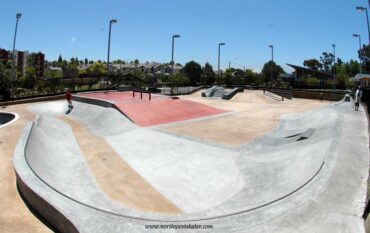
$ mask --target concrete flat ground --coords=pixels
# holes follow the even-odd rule
[[[185,223],[190,219],[202,220],[209,219],[215,226],[215,232],[225,232],[231,227],[237,232],[289,232],[304,231],[309,226],[315,226],[313,232],[325,232],[325,224],[333,225],[339,221],[343,227],[357,232],[362,230],[357,216],[363,206],[352,206],[345,201],[360,203],[364,195],[362,188],[366,180],[368,163],[364,148],[357,148],[357,161],[345,162],[355,158],[337,154],[347,150],[346,141],[339,146],[338,152],[332,148],[336,141],[346,137],[345,132],[359,131],[356,141],[368,141],[368,135],[357,127],[345,128],[352,116],[361,124],[365,122],[362,114],[353,116],[350,103],[341,105],[337,108],[329,102],[300,99],[282,101],[263,95],[262,91],[244,91],[228,101],[201,97],[199,92],[176,99],[155,95],[151,103],[146,99],[132,99],[132,93],[99,93],[83,94],[89,98],[104,99],[119,106],[121,111],[134,120],[135,124],[115,109],[75,102],[71,114],[65,115],[67,102],[59,101],[9,106],[2,110],[17,113],[21,116],[15,123],[0,129],[0,174],[5,178],[1,183],[0,196],[7,198],[0,206],[0,227],[7,232],[49,232],[47,228],[28,211],[17,193],[12,160],[15,145],[26,123],[35,120],[24,155],[28,163],[23,167],[15,162],[24,181],[28,179],[35,192],[45,197],[63,213],[79,213],[68,217],[81,232],[121,232],[130,229],[134,232],[148,232],[137,219],[165,222],[177,220]],[[297,135],[310,127],[316,130],[312,139],[296,143]],[[352,214],[356,218],[348,222],[335,211]],[[339,193],[343,201],[336,202],[336,207],[332,209],[334,193]],[[93,211],[85,206],[93,206],[99,213]],[[297,217],[297,222],[283,225]],[[320,205],[332,207],[324,210]],[[338,187],[349,187],[345,191]],[[247,224],[239,228],[237,224]],[[32,174],[39,178],[31,178]]]
[[[288,100],[282,101],[273,99],[268,96],[264,95],[262,91],[258,90],[251,90],[237,95],[229,101],[205,98],[200,97],[199,92],[192,95],[182,97],[185,99],[198,102],[236,113],[218,118],[200,120],[195,122],[185,122],[172,126],[164,126],[162,129],[170,132],[216,143],[231,147],[239,147],[246,143],[263,135],[275,128],[283,114],[298,112],[303,112],[307,111],[330,104],[330,101],[324,101],[301,99]]]

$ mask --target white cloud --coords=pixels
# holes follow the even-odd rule
[[[74,38],[73,36],[70,40],[71,43],[74,43],[76,40],[75,36]]]

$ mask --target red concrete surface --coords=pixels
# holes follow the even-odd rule
[[[130,92],[110,92],[106,93],[104,92],[86,93],[78,94],[78,96],[84,97],[97,99],[104,100],[111,102],[116,103],[124,101],[130,101],[134,100],[132,95],[132,91],[128,91]],[[148,100],[149,98],[149,94],[145,93],[143,93],[143,100]],[[154,94],[150,94],[152,99],[160,98],[162,96]],[[135,95],[135,100],[140,100],[140,93],[136,92]]]
[[[209,106],[194,102],[180,99],[163,98],[150,101],[147,100],[117,103],[115,105],[116,107],[139,126],[151,126],[161,124],[174,122],[196,118],[214,115],[223,113],[228,112],[223,110],[217,109]]]

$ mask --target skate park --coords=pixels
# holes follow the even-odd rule
[[[282,101],[265,94],[260,90],[243,90],[229,100],[202,97],[202,90],[190,95],[171,97],[152,94],[150,101],[147,93],[119,92],[74,94],[74,109],[66,116],[67,103],[63,100],[9,106],[4,110],[18,113],[21,118],[7,126],[17,133],[13,162],[19,191],[27,202],[57,230],[63,232],[152,232],[145,226],[177,224],[213,225],[212,230],[198,229],[193,232],[300,232],[310,230],[314,232],[365,232],[362,215],[365,207],[368,170],[368,132],[363,126],[367,121],[365,111],[353,112],[353,102],[341,101],[335,102],[293,98]],[[161,232],[178,232],[168,229]]]

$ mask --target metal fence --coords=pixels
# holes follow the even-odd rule
[[[110,76],[105,76],[83,77],[76,78],[72,77],[48,78],[36,79],[32,81],[21,81],[13,82],[14,85],[8,85],[8,88],[0,88],[0,101],[14,100],[28,98],[57,95],[60,94],[65,93],[66,88],[70,89],[73,92],[113,90],[120,86],[128,86],[165,95],[178,95],[189,94],[203,87],[201,86],[188,86],[178,85],[175,83],[156,83],[152,80],[148,80],[144,81],[133,77],[127,76],[112,75]]]

